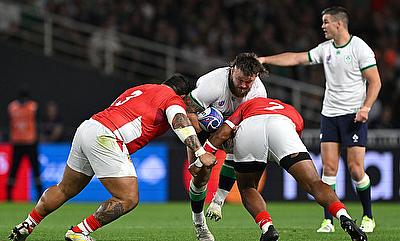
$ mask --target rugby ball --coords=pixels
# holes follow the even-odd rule
[[[204,110],[204,111],[197,114],[198,120],[200,125],[202,129],[208,132],[213,132],[215,131],[223,124],[224,120],[222,113],[220,111],[213,107],[208,107],[208,108]]]

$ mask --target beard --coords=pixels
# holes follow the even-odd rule
[[[249,93],[250,89],[243,89],[235,87],[234,82],[233,84],[233,80],[230,75],[228,79],[229,88],[231,92],[234,96],[238,98],[242,98],[246,96]]]

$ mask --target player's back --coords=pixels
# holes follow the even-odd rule
[[[165,112],[166,108],[172,105],[179,105],[184,107],[183,100],[170,88],[164,85],[152,84],[147,84],[128,89],[122,94],[106,109],[92,116],[92,118],[100,122],[108,128],[120,139],[126,144],[130,153],[132,153],[139,149],[156,137],[164,133],[168,130],[169,126]]]
[[[283,115],[291,119],[293,123],[294,123],[296,127],[296,131],[300,135],[304,127],[304,122],[301,116],[294,107],[281,101],[276,99],[272,99],[268,98],[259,97],[247,101],[241,104],[235,112],[229,119],[233,123],[236,125],[245,119],[254,116],[258,115],[271,114],[276,114]]]

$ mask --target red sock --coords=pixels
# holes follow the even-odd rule
[[[263,211],[259,213],[258,213],[255,219],[255,221],[263,231],[263,233],[267,231],[269,226],[268,224],[268,227],[264,227],[264,225],[268,223],[272,224],[272,220],[270,215],[267,211]]]
[[[333,203],[329,205],[328,209],[329,213],[335,217],[337,217],[337,215],[338,211],[342,209],[346,209],[344,204],[343,203],[339,201],[337,201],[333,202]]]
[[[45,217],[42,217],[34,208],[30,213],[28,217],[28,218],[35,226],[39,224],[43,219]]]
[[[80,223],[72,228],[72,231],[76,232],[80,232],[80,233],[84,232],[89,233],[93,232],[102,226],[98,220],[92,215],[85,219]]]

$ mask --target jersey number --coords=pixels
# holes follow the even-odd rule
[[[270,111],[284,109],[284,106],[276,102],[270,101],[272,102],[267,103],[270,105],[272,106],[270,106],[265,108],[265,109]]]
[[[122,101],[120,100],[114,103],[113,105],[118,106],[119,106],[125,103],[131,99],[135,97],[137,97],[141,95],[142,94],[144,93],[140,90],[135,90],[135,91],[131,93],[132,94],[128,96],[123,100]]]

